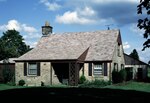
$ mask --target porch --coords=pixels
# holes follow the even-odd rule
[[[79,77],[79,72],[82,67],[83,67],[83,63],[80,63],[76,61],[73,61],[69,62],[52,62],[51,64],[51,68],[52,66],[51,71],[52,69],[52,67],[54,71],[54,75],[57,76],[58,79],[61,84],[69,85],[72,86],[76,86],[78,85]],[[51,73],[51,81],[53,81],[52,76],[52,71]]]

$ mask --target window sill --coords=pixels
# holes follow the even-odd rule
[[[94,75],[94,78],[103,78],[105,76],[103,75]]]
[[[27,77],[37,77],[37,75],[27,75]]]

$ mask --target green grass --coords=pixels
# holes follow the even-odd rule
[[[110,103],[114,102],[114,101],[118,103],[122,101],[127,102],[143,103],[143,101],[148,101],[150,96],[150,83],[135,82],[131,81],[133,82],[128,82],[110,85],[103,87],[94,86],[91,88],[87,87],[83,88],[76,87],[64,86],[55,85],[54,87],[52,86],[48,86],[40,87],[42,86],[37,87],[17,86],[12,86],[4,84],[0,84],[0,97],[5,96],[16,96],[19,98],[23,98],[23,100],[27,100],[28,103],[28,99],[24,99],[24,97],[28,98],[30,100],[34,100],[36,99],[32,97],[34,96],[38,97],[36,100],[50,102],[53,101],[57,102],[64,101],[67,103],[71,103],[70,102],[74,103],[81,102],[82,99],[82,102],[101,103]],[[11,100],[12,103],[12,99],[5,99],[5,101],[7,101]],[[22,88],[23,89],[18,89],[18,88]],[[144,91],[145,92],[140,92],[140,91]],[[97,81],[96,84],[97,86]]]
[[[3,90],[11,89],[22,88],[34,88],[35,86],[14,86],[7,84],[0,84],[0,91]],[[69,86],[65,85],[54,85],[52,86],[44,86],[42,87],[49,88],[69,88]],[[36,87],[40,87],[39,88],[43,86],[37,86]]]
[[[128,81],[130,82],[126,82],[117,84],[110,85],[103,88],[117,89],[129,90],[133,90],[146,92],[150,92],[150,83],[138,82]]]
[[[146,92],[150,92],[150,83],[146,83],[140,82],[129,81],[129,82],[120,83],[106,86],[104,87],[99,87],[102,88],[116,89],[125,90],[133,90]],[[13,86],[6,84],[0,84],[0,90],[14,89],[19,88],[29,88],[31,87],[23,86]],[[53,86],[44,86],[47,88],[69,88],[69,86],[63,85],[57,85]],[[97,86],[95,87],[91,87],[94,88],[99,88]]]
[[[13,86],[6,84],[0,84],[0,90],[15,89],[16,88],[26,88],[23,86]]]

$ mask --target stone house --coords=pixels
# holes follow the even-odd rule
[[[65,84],[74,86],[79,84],[78,83],[79,79],[81,75],[85,76],[87,80],[91,81],[96,79],[111,80],[112,74],[112,70],[114,69],[119,70],[124,67],[125,63],[124,59],[122,42],[121,38],[121,34],[119,30],[106,30],[86,32],[69,32],[57,34],[58,33],[52,33],[52,28],[47,22],[44,27],[43,25],[42,28],[42,34],[43,34],[35,48],[23,55],[16,60],[16,62],[15,69],[16,67],[15,76],[16,82],[18,85],[19,80],[23,79],[27,83],[25,84],[29,86],[31,85],[38,86],[42,84],[43,82],[45,86],[46,85]]]
[[[148,70],[150,67],[148,64],[142,61],[132,58],[131,56],[124,53],[125,63],[125,68],[127,72],[127,80],[129,80],[134,79],[143,81],[143,80],[147,79]]]

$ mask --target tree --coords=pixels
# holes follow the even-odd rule
[[[150,65],[150,61],[148,61],[149,66]]]
[[[137,51],[135,50],[137,49],[133,49],[133,50],[130,54],[131,57],[135,59],[139,60],[139,56]]]
[[[18,57],[22,55],[31,49],[30,48],[30,47],[24,43],[26,42],[22,41],[24,40],[22,36],[20,35],[18,31],[14,30],[9,30],[5,32],[3,32],[3,35],[0,39],[0,60],[1,60],[14,57]]]
[[[150,0],[140,0],[140,3],[137,7],[137,14],[141,15],[145,15],[146,17],[144,19],[140,19],[139,18],[137,27],[143,30],[144,30],[144,34],[143,35],[145,39],[146,37],[146,40],[143,44],[143,49],[141,50],[145,50],[145,48],[149,48],[150,46],[150,37],[149,39],[150,33],[150,17],[149,19],[150,11]]]

